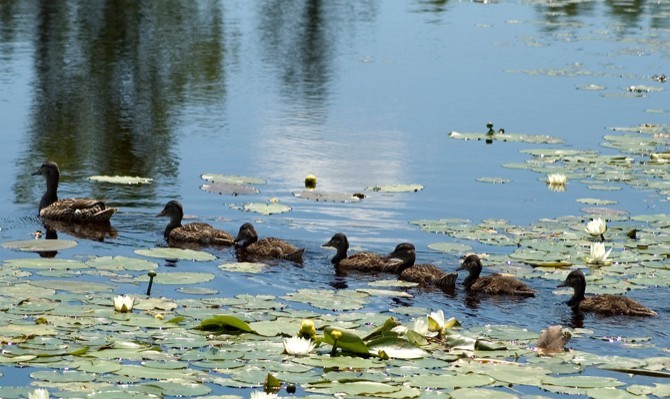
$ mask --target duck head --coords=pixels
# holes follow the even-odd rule
[[[155,216],[158,217],[169,217],[170,220],[166,228],[164,233],[166,237],[168,236],[170,231],[175,228],[181,226],[181,222],[184,214],[182,204],[176,200],[172,200],[167,202],[162,211]]]
[[[331,259],[332,264],[336,264],[343,259],[347,258],[347,253],[349,246],[348,240],[345,234],[341,233],[337,233],[332,236],[330,240],[322,245],[322,247],[331,247],[336,249],[337,251],[336,255]]]
[[[462,263],[455,271],[465,270],[469,273],[463,283],[466,287],[470,287],[479,277],[482,270],[482,265],[481,260],[479,256],[475,254],[470,254],[465,257]]]
[[[41,175],[45,177],[46,181],[46,191],[40,201],[39,210],[41,210],[50,205],[58,200],[57,191],[60,175],[58,165],[52,161],[46,161],[31,175]]]
[[[245,248],[258,240],[258,236],[255,229],[251,223],[244,223],[240,228],[237,236],[235,239],[235,247]]]
[[[387,257],[389,259],[398,261],[396,272],[398,274],[402,273],[402,271],[414,265],[416,258],[416,252],[415,247],[412,243],[405,242],[398,244],[395,248]]]

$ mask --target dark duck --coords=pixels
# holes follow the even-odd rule
[[[464,280],[463,285],[469,293],[478,293],[492,295],[504,295],[530,297],[535,296],[535,291],[524,283],[511,276],[499,274],[492,274],[484,277],[480,277],[482,269],[481,259],[476,254],[472,254],[465,257],[463,262],[457,271],[464,270],[468,271],[468,275]]]
[[[292,244],[275,237],[271,237],[259,239],[256,231],[253,225],[249,223],[245,223],[240,228],[237,236],[235,240],[236,251],[239,259],[245,261],[249,260],[282,259],[298,263],[304,262],[302,258],[305,248],[298,248]]]
[[[155,216],[160,217],[169,217],[169,221],[164,231],[164,237],[170,246],[176,246],[186,245],[205,246],[230,246],[234,244],[233,236],[222,230],[217,229],[206,223],[197,222],[185,224],[182,224],[184,213],[182,204],[176,200],[172,200],[167,202],[162,211]]]
[[[581,270],[573,270],[568,275],[564,282],[558,285],[558,287],[570,287],[574,289],[574,294],[567,303],[572,309],[583,312],[590,312],[605,316],[623,315],[652,317],[657,315],[657,313],[636,301],[624,296],[607,294],[599,295],[585,296],[586,284],[585,276]]]
[[[336,254],[332,257],[331,262],[339,273],[345,273],[349,271],[369,272],[374,273],[382,272],[397,273],[406,265],[412,265],[414,261],[414,248],[412,244],[406,243],[402,243],[397,245],[393,252],[387,255],[384,255],[371,252],[359,252],[348,256],[349,243],[345,234],[341,233],[335,233],[329,241],[322,245],[324,247],[331,247],[336,249]]]
[[[58,166],[55,162],[49,161],[45,161],[33,175],[41,175],[45,177],[46,183],[46,192],[42,197],[39,206],[39,211],[38,216],[46,220],[53,220],[78,223],[108,223],[113,214],[119,210],[116,208],[107,207],[103,201],[94,199],[84,198],[78,198],[58,199],[57,191],[59,182],[60,174]]]

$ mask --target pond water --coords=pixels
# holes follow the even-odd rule
[[[235,260],[232,250],[212,249],[216,262],[159,261],[158,273],[189,271],[214,273],[215,278],[198,286],[220,291],[212,297],[230,298],[241,294],[281,296],[299,289],[364,288],[381,276],[335,276],[329,260],[333,253],[321,247],[334,232],[345,232],[354,248],[388,253],[399,241],[415,243],[419,263],[432,262],[445,270],[455,270],[463,253],[432,251],[426,246],[438,242],[460,243],[492,256],[485,263],[485,273],[510,267],[520,272],[539,293],[531,299],[483,298],[475,303],[459,290],[453,298],[440,292],[411,289],[412,298],[371,297],[363,310],[386,313],[392,307],[412,305],[456,317],[467,328],[506,324],[538,333],[551,324],[586,328],[592,332],[572,339],[570,347],[599,355],[638,358],[666,356],[668,346],[668,281],[664,230],[668,205],[663,173],[642,168],[652,153],[667,151],[669,99],[664,76],[670,73],[670,4],[652,1],[357,1],[271,1],[65,2],[0,0],[0,119],[2,128],[0,233],[3,242],[29,239],[43,226],[35,216],[44,185],[42,177],[30,175],[46,158],[57,162],[61,170],[60,197],[96,197],[120,208],[112,223],[118,234],[101,242],[59,233],[59,238],[77,240],[79,246],[58,252],[56,259],[85,259],[96,256],[140,257],[134,250],[161,246],[165,219],[154,217],[169,199],[180,199],[190,219],[207,222],[234,234],[243,222],[253,222],[261,236],[277,236],[306,247],[304,267],[281,263],[258,274],[224,272],[215,266]],[[469,227],[503,218],[508,225],[531,231],[543,220],[574,216],[578,224],[588,220],[584,198],[616,201],[606,207],[640,217],[610,219],[612,258],[632,267],[625,273],[604,274],[608,285],[650,272],[637,267],[635,247],[621,238],[631,225],[655,238],[663,247],[654,253],[659,286],[635,287],[629,294],[660,313],[655,319],[587,317],[576,323],[555,286],[568,269],[538,273],[509,255],[518,247],[424,231],[413,220],[464,219]],[[588,150],[632,159],[635,179],[618,179],[620,171],[600,175],[557,162],[569,177],[566,191],[548,191],[543,171],[510,167],[533,159],[524,149]],[[201,190],[203,173],[250,176],[267,180],[255,195],[218,195]],[[449,132],[486,133],[489,121],[506,133],[550,136],[563,141],[559,144],[453,139]],[[363,192],[368,197],[357,203],[317,202],[294,197],[309,173],[318,176],[318,191],[345,193]],[[655,142],[643,148],[617,147],[603,137],[631,133],[620,128],[645,125],[656,128]],[[45,385],[29,375],[45,365],[15,369],[14,364],[1,368],[0,386]],[[291,207],[292,212],[267,216],[239,210],[246,203],[272,200]],[[126,186],[88,181],[91,175],[143,176],[154,180],[151,184]],[[96,293],[104,299],[123,293],[141,297],[147,286],[131,280],[116,280],[113,292]],[[583,374],[615,377],[627,384],[663,383],[657,378],[623,375],[592,368]],[[422,184],[423,191],[405,193],[366,192],[366,187],[389,184]],[[179,300],[199,298],[158,283],[151,295]],[[594,337],[650,337],[644,349]],[[37,258],[37,254],[0,249],[1,260]],[[520,393],[567,398],[566,393],[519,388]],[[572,222],[565,234],[581,234],[580,251],[590,238]],[[215,392],[248,395],[249,390],[212,385]],[[104,282],[108,279],[90,274],[57,278]],[[11,309],[20,299],[7,295],[2,302],[3,310]],[[36,272],[24,280],[50,279],[50,274]],[[505,185],[482,182],[480,178],[504,178]],[[584,260],[570,259],[575,267],[588,268]],[[315,309],[292,303],[288,310]],[[405,322],[412,318],[388,312]],[[651,225],[640,222],[646,214]]]

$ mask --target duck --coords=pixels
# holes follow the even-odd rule
[[[469,293],[479,293],[491,295],[505,295],[531,297],[535,297],[535,291],[524,283],[511,276],[499,274],[494,274],[484,277],[479,277],[482,270],[481,259],[475,254],[470,254],[465,257],[463,262],[457,271],[464,270],[469,272],[463,283],[464,286]]]
[[[337,272],[343,273],[350,271],[368,272],[375,273],[381,272],[400,273],[403,267],[414,265],[414,246],[410,243],[401,243],[396,246],[393,252],[387,255],[378,254],[373,252],[359,252],[352,255],[348,255],[349,243],[346,235],[340,232],[333,235],[330,240],[322,245],[324,247],[331,247],[336,249],[336,254],[331,258],[331,262],[336,268]]]
[[[259,240],[257,233],[254,227],[251,223],[244,223],[240,228],[237,236],[234,240],[237,255],[240,260],[244,261],[249,260],[282,259],[301,264],[303,260],[302,258],[305,248],[298,248],[292,244],[275,237],[264,238]]]
[[[634,316],[652,317],[657,315],[657,313],[634,300],[621,295],[602,294],[602,295],[585,296],[586,282],[585,276],[581,270],[577,269],[570,272],[564,281],[557,287],[571,287],[574,291],[573,296],[566,303],[574,310],[585,312],[590,312],[605,316],[623,315]]]
[[[436,287],[446,291],[454,290],[458,274],[456,273],[447,273],[436,266],[432,264],[416,264],[403,270],[399,275],[399,279],[405,281],[418,283],[422,287],[426,288],[431,287]]]
[[[572,336],[570,332],[566,330],[565,331],[561,325],[548,326],[541,334],[536,342],[536,347],[539,352],[543,354],[548,354],[566,351],[565,345],[569,342]]]
[[[170,200],[165,205],[162,211],[155,216],[158,217],[169,217],[169,221],[164,231],[164,237],[168,243],[173,246],[178,246],[181,244],[193,244],[201,246],[231,246],[235,243],[233,236],[223,230],[217,229],[207,223],[195,222],[182,225],[182,221],[184,213],[182,204],[176,200]]]
[[[78,223],[84,223],[88,222],[99,223],[108,223],[113,214],[117,212],[119,208],[107,207],[104,201],[100,200],[85,198],[72,198],[59,200],[57,194],[60,172],[57,163],[52,161],[46,161],[32,174],[45,176],[46,183],[46,191],[40,201],[38,215],[41,219],[55,220]]]

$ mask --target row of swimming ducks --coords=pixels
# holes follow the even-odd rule
[[[301,263],[304,250],[275,237],[259,239],[253,225],[246,223],[241,226],[236,237],[205,223],[195,223],[181,224],[184,214],[182,205],[177,200],[170,200],[157,216],[170,218],[164,232],[164,237],[170,246],[196,245],[201,246],[235,246],[238,257],[244,260],[280,259]],[[399,279],[417,283],[424,287],[435,287],[445,290],[453,290],[456,284],[457,273],[448,273],[431,264],[415,264],[416,254],[414,245],[406,242],[398,244],[388,256],[365,251],[348,255],[349,243],[345,234],[338,233],[322,246],[335,248],[336,252],[331,261],[339,273],[354,271],[372,273],[391,273],[397,275]],[[119,209],[106,206],[103,201],[83,198],[58,200],[57,193],[59,170],[55,162],[45,161],[34,174],[45,176],[47,189],[40,202],[39,215],[42,219],[62,221],[72,223],[109,223],[111,216]],[[572,270],[559,287],[572,287],[575,293],[567,303],[575,310],[606,315],[656,316],[656,312],[629,298],[618,295],[599,295],[585,296],[586,280],[581,270]],[[479,293],[488,295],[535,296],[535,290],[511,275],[495,274],[481,277],[482,263],[478,255],[472,254],[466,256],[457,271],[464,270],[469,274],[462,283],[467,293]]]

